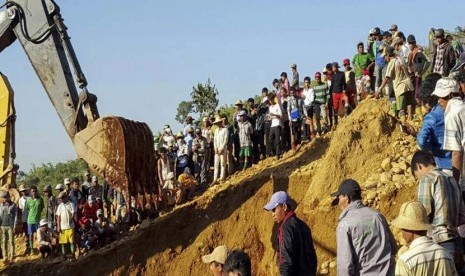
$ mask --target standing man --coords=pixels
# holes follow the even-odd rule
[[[202,131],[200,128],[196,128],[196,137],[193,141],[193,159],[195,166],[194,174],[198,181],[202,186],[206,185],[208,177],[210,165],[210,145],[206,137],[202,136]]]
[[[193,130],[193,120],[192,116],[188,115],[187,117],[186,115],[185,122],[185,126],[183,132],[184,137],[186,137],[188,135],[188,131],[191,127]],[[169,129],[169,126],[168,127]]]
[[[79,188],[79,179],[74,177],[73,177],[71,181],[72,185],[72,188],[70,192],[69,193],[69,200],[74,204],[76,209],[77,209],[81,200],[85,200],[84,201],[87,199],[83,199],[81,190]],[[93,194],[91,192],[92,186],[90,190],[89,188],[89,194]],[[95,177],[94,175],[93,179]],[[93,183],[90,184],[93,185]]]
[[[301,220],[297,217],[292,208],[289,195],[285,191],[280,191],[273,194],[269,202],[264,206],[264,210],[271,211],[275,222],[279,224],[278,247],[278,257],[279,273],[281,276],[288,275],[316,275],[317,265],[317,258],[314,247],[310,228]]]
[[[334,126],[337,126],[338,122],[338,112],[340,104],[344,103],[345,115],[348,115],[350,111],[349,104],[348,96],[346,92],[346,83],[345,74],[339,70],[340,67],[337,62],[332,62],[332,70],[333,74],[331,77],[331,83],[330,90],[333,100],[334,122]]]
[[[276,156],[277,160],[281,158],[281,120],[282,112],[279,103],[275,102],[275,93],[268,93],[269,105],[269,115],[271,119],[271,124],[269,142],[270,140],[271,149],[270,153],[272,156]]]
[[[234,114],[233,115],[233,124],[234,128],[233,139],[233,155],[236,163],[237,162],[239,161],[240,146],[239,135],[238,123],[240,118],[239,113],[244,110],[246,113],[247,111],[243,108],[243,104],[242,100],[238,100],[235,104],[236,110]]]
[[[212,253],[208,255],[202,256],[202,260],[205,264],[209,264],[210,271],[211,271],[213,276],[228,276],[226,272],[224,270],[224,265],[227,258],[229,254],[229,249],[224,245],[222,245],[215,248]]]
[[[87,198],[89,194],[89,190],[91,186],[91,177],[89,172],[87,171],[85,171],[84,174],[84,181],[82,185],[82,194],[83,198]]]
[[[355,76],[357,96],[357,100],[361,102],[361,93],[366,90],[366,85],[363,80],[364,80],[364,76],[370,76],[370,70],[374,64],[372,56],[364,51],[364,45],[362,41],[357,44],[357,54],[354,55],[352,62],[355,72]],[[368,88],[369,91],[369,85]]]
[[[408,56],[408,60],[407,64],[409,73],[414,75],[414,79],[413,83],[415,90],[415,99],[419,99],[419,93],[422,77],[422,76],[426,71],[428,67],[429,63],[426,57],[422,51],[416,43],[416,39],[414,35],[409,35],[407,38],[407,42],[409,46],[410,52]]]
[[[293,74],[293,78],[290,86],[295,88],[297,91],[299,88],[299,74],[297,70],[297,66],[296,64],[292,64],[291,66],[291,70]]]
[[[443,77],[447,77],[449,74],[451,69],[455,66],[456,62],[456,56],[455,52],[450,43],[446,38],[445,40],[444,30],[440,28],[440,29],[435,30],[434,35],[435,33],[435,42],[433,50],[432,68],[432,72],[441,74]]]
[[[46,218],[48,222],[49,225],[48,225],[51,230],[55,229],[55,213],[57,205],[57,201],[55,196],[52,193],[52,189],[51,185],[47,185],[44,189],[45,200],[46,204]]]
[[[61,202],[57,209],[57,214],[56,212],[57,220],[57,231],[59,234],[59,243],[61,246],[63,258],[66,259],[67,252],[66,248],[68,244],[69,245],[72,258],[74,258],[74,245],[75,241],[74,238],[75,224],[74,224],[76,213],[76,209],[73,203],[69,202],[67,194],[63,192],[58,195],[58,199],[61,199]]]
[[[439,80],[436,85],[433,95],[438,96],[438,103],[445,112],[445,120],[444,118],[445,125],[443,149],[452,152],[452,169],[453,175],[460,185],[463,194],[465,190],[465,171],[464,160],[465,136],[464,137],[465,126],[462,119],[465,115],[465,104],[462,100],[459,90],[459,85],[455,79],[446,77]]]
[[[355,73],[353,69],[350,65],[350,59],[347,58],[343,60],[343,64],[345,69],[344,74],[345,74],[346,86],[346,92],[349,103],[351,109],[355,109],[355,100],[354,102],[356,92],[356,88]],[[350,114],[350,110],[349,108],[349,112]]]
[[[103,190],[102,186],[98,183],[98,179],[97,176],[94,175],[92,178],[91,186],[89,190],[89,195],[93,195],[96,200],[98,198],[103,199]],[[99,207],[103,209],[103,206],[101,206]],[[75,180],[77,180],[76,178]],[[73,182],[74,184],[74,181]]]
[[[409,249],[399,257],[396,264],[395,275],[415,276],[418,275],[458,275],[454,263],[452,256],[441,246],[435,243],[431,238],[427,236],[427,232],[432,228],[428,221],[425,208],[419,202],[411,201],[402,204],[397,218],[393,220],[391,224],[400,229],[404,239],[409,245]]]
[[[282,72],[280,76],[281,84],[281,88],[285,88],[286,93],[288,90],[289,92],[290,87],[291,87],[289,82],[288,77],[286,72]],[[276,90],[276,93],[279,93],[279,90]]]
[[[224,127],[222,119],[218,116],[214,122],[217,127],[214,134],[214,151],[215,155],[214,164],[214,169],[213,184],[216,184],[219,179],[222,183],[226,178],[226,166],[228,151],[228,139],[229,133],[228,129]]]
[[[372,53],[375,60],[375,66],[374,71],[375,81],[375,91],[376,91],[380,90],[376,88],[378,88],[381,86],[382,80],[386,71],[386,61],[382,55],[382,47],[384,47],[383,37],[381,35],[380,29],[377,27],[373,29],[373,33],[372,36],[374,40],[372,47]]]
[[[453,256],[457,270],[461,271],[463,264],[463,248],[461,239],[458,232],[458,226],[465,224],[465,205],[462,199],[461,190],[459,186],[453,177],[446,174],[437,168],[433,157],[429,152],[423,151],[418,151],[412,156],[411,167],[412,173],[416,179],[420,180],[418,187],[418,201],[425,207],[429,222],[434,227],[430,234],[435,242],[445,248]]]
[[[359,185],[354,179],[346,179],[340,185],[337,191],[330,196],[337,198],[333,201],[333,205],[338,204],[342,210],[337,228],[337,271],[339,276],[348,275],[394,275],[394,257],[396,253],[396,243],[391,232],[384,216],[368,207],[363,206],[361,199],[361,190]]]
[[[243,157],[243,165],[242,171],[249,167],[251,156],[252,158],[252,141],[253,129],[251,124],[248,120],[247,114],[244,110],[239,113],[239,120],[238,125],[240,145],[240,152],[239,156],[242,160]]]
[[[27,218],[28,227],[29,242],[30,244],[31,252],[32,254],[33,242],[33,236],[37,231],[39,227],[39,222],[41,217],[41,213],[44,208],[44,203],[43,199],[39,196],[37,187],[32,185],[30,189],[31,193],[31,198],[28,199],[26,203],[26,208],[28,211],[28,220]]]
[[[291,140],[291,148],[296,151],[297,145],[301,144],[302,130],[302,119],[305,118],[303,108],[303,101],[299,95],[298,96],[294,88],[291,88],[289,97],[288,102],[288,106],[287,110],[288,114],[289,122],[291,130],[291,134],[293,137]]]
[[[329,125],[330,125],[328,116],[326,116],[326,111],[329,107],[330,97],[329,89],[328,85],[321,80],[321,73],[316,71],[315,76],[315,84],[313,88],[314,92],[315,92],[314,109],[316,125],[316,130],[320,136],[324,133],[328,132],[330,128]],[[325,123],[322,129],[321,125],[321,121],[322,117],[325,121]]]
[[[29,240],[29,236],[27,231],[28,227],[27,225],[28,215],[28,210],[26,207],[27,200],[30,198],[28,191],[25,186],[21,184],[18,189],[21,195],[21,196],[18,202],[19,211],[21,212],[22,224],[22,231],[25,237],[26,247],[25,255],[26,253],[26,255],[31,253],[32,249],[30,246]]]
[[[305,120],[304,131],[304,137],[307,142],[310,141],[310,138],[314,139],[316,137],[313,122],[314,108],[315,94],[314,90],[310,87],[311,80],[309,76],[304,77],[304,86],[302,94],[304,106],[304,110],[306,121]]]
[[[4,202],[0,206],[0,214],[2,245],[2,253],[5,265],[9,265],[14,263],[15,247],[14,239],[14,235],[17,218],[17,208],[16,203],[12,202],[8,191],[7,191],[2,195]]]

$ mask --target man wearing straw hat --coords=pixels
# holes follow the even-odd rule
[[[402,204],[397,218],[392,221],[392,225],[400,229],[404,239],[409,245],[409,249],[398,258],[395,270],[395,275],[458,275],[454,263],[452,255],[441,246],[435,243],[431,238],[427,236],[427,232],[433,227],[428,221],[426,210],[421,203],[415,201],[411,201]]]

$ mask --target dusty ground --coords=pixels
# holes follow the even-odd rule
[[[225,183],[211,188],[203,195],[194,201],[181,206],[153,222],[145,222],[140,229],[127,238],[105,249],[90,254],[73,262],[54,263],[20,258],[16,264],[1,272],[11,275],[30,274],[58,274],[71,273],[75,275],[208,275],[208,266],[201,262],[200,257],[219,245],[224,244],[232,248],[243,248],[251,256],[254,275],[276,275],[277,271],[274,259],[273,238],[277,228],[273,223],[270,213],[264,211],[263,206],[275,191],[287,189],[297,207],[297,214],[311,226],[319,260],[319,274],[335,275],[335,231],[340,210],[330,205],[331,201],[329,194],[336,189],[341,180],[350,177],[356,179],[363,186],[365,203],[381,211],[389,221],[395,217],[402,202],[415,198],[415,185],[408,167],[411,156],[415,149],[414,139],[400,132],[397,121],[390,115],[387,101],[368,99],[347,118],[343,119],[335,132],[300,148],[296,154],[288,153],[281,161],[267,160],[243,173],[238,173]],[[393,231],[399,237],[397,229]]]

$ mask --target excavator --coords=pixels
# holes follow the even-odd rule
[[[127,206],[148,212],[156,212],[159,192],[159,188],[156,182],[156,164],[152,132],[146,123],[138,122],[115,116],[100,117],[97,105],[97,96],[89,92],[87,80],[82,70],[72,45],[58,5],[53,0],[7,0],[0,8],[6,8],[0,12],[0,52],[16,41],[20,43],[29,59],[76,150],[77,156],[87,162],[91,170],[105,179],[110,185],[123,194]],[[1,128],[14,121],[15,115],[12,90],[7,78],[1,74],[0,79],[0,97],[5,96],[9,99],[0,100],[0,117],[5,119],[0,127],[0,141],[14,142],[14,126]],[[17,168],[14,164],[14,150],[5,149],[11,145],[4,144],[1,168],[3,171],[3,185],[14,188],[14,181],[7,179],[13,177]]]

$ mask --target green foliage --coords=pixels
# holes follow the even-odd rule
[[[181,102],[180,102],[177,109],[177,113],[176,115],[175,120],[180,123],[183,124],[185,119],[189,113],[193,112],[193,102],[191,101],[183,101]]]
[[[25,183],[28,186],[34,185],[39,187],[40,192],[44,186],[48,184],[52,185],[52,187],[59,183],[63,183],[65,178],[79,177],[82,183],[83,177],[83,172],[88,169],[87,163],[81,159],[73,160],[61,163],[61,162],[54,165],[50,163],[42,164],[41,166],[37,167],[34,165],[32,169],[26,174],[19,184]]]
[[[214,84],[213,86],[209,78],[205,84],[198,83],[197,86],[194,86],[190,95],[192,100],[193,110],[196,114],[197,112],[201,118],[206,116],[211,113],[214,113],[217,107],[219,102],[218,97],[219,93]]]

